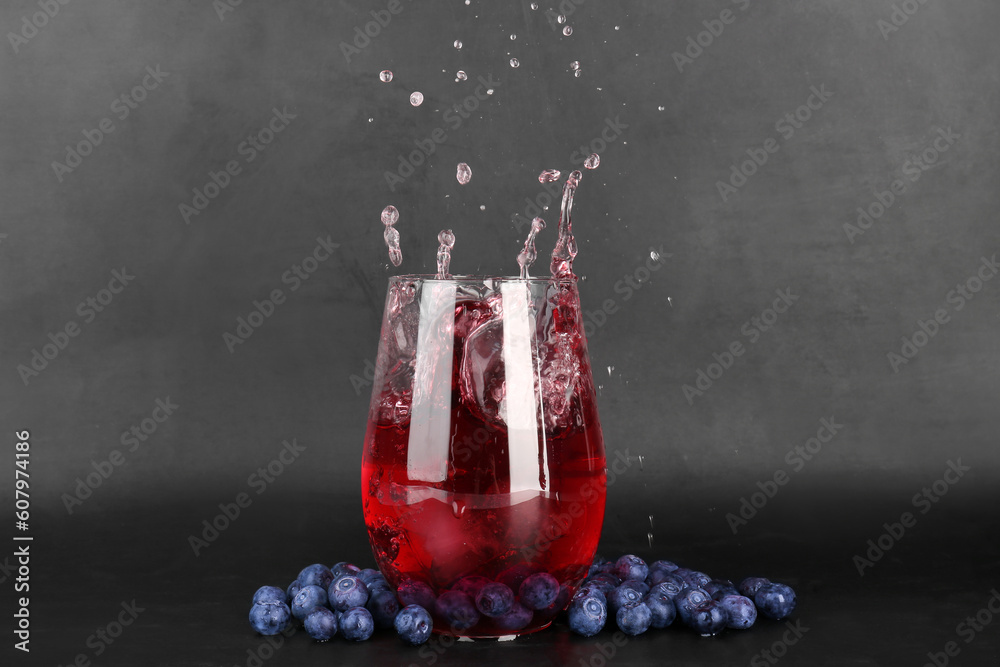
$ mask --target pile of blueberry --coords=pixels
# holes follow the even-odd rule
[[[616,561],[594,560],[587,577],[569,601],[567,588],[546,572],[516,572],[509,582],[502,575],[497,582],[478,576],[466,577],[438,597],[426,583],[407,579],[395,590],[379,571],[341,562],[330,568],[318,563],[305,567],[287,589],[264,585],[255,594],[249,616],[251,627],[262,635],[280,634],[295,620],[302,623],[307,633],[316,640],[327,641],[339,633],[348,640],[362,641],[371,637],[375,630],[393,628],[405,643],[416,646],[426,642],[433,628],[432,611],[458,632],[471,628],[485,615],[495,627],[515,632],[529,625],[535,613],[554,615],[566,606],[570,630],[587,638],[601,632],[611,614],[622,631],[631,636],[670,625],[676,618],[702,635],[716,635],[725,628],[746,629],[755,623],[758,612],[768,618],[784,619],[795,607],[795,595],[790,587],[757,577],[745,578],[739,585],[661,560],[648,565],[635,555],[624,555]]]

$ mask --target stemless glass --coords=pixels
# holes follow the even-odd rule
[[[467,637],[491,637],[532,632],[548,626],[587,573],[599,541],[605,509],[606,461],[575,278],[548,278],[438,277],[409,275],[390,278],[384,313],[362,464],[362,487],[365,519],[375,560],[404,602],[419,602],[434,615],[434,632]]]

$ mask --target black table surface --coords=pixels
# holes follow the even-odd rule
[[[507,641],[456,642],[434,638],[422,648],[407,647],[390,631],[378,632],[369,642],[351,643],[339,637],[327,643],[315,643],[300,628],[288,637],[266,638],[253,633],[246,618],[253,592],[262,584],[286,586],[305,564],[345,560],[372,566],[359,498],[342,492],[272,495],[266,502],[248,508],[196,554],[188,539],[200,526],[197,517],[212,518],[218,499],[163,499],[159,505],[131,504],[110,512],[38,515],[30,551],[31,654],[15,651],[8,640],[3,664],[60,665],[472,665],[773,665],[925,665],[996,665],[1000,654],[1000,612],[1000,547],[996,538],[995,485],[976,483],[955,489],[924,513],[910,504],[912,481],[869,477],[831,479],[803,490],[795,510],[763,512],[735,536],[726,529],[713,500],[719,489],[684,494],[682,503],[664,487],[656,530],[639,543],[627,538],[646,520],[645,508],[615,502],[606,517],[600,552],[608,557],[631,551],[647,558],[666,558],[726,579],[758,574],[791,584],[798,592],[799,606],[787,622],[759,620],[753,628],[706,639],[678,626],[628,639],[609,627],[591,639],[571,635],[562,618],[544,631]],[[881,540],[885,553],[864,554],[907,509],[914,515],[914,524]],[[15,601],[5,594],[4,616],[10,628]],[[860,576],[857,557],[877,556]],[[17,574],[6,569],[7,587]]]

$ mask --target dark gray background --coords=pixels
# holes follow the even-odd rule
[[[626,483],[610,488],[605,541],[646,555],[699,554],[689,535],[721,553],[773,554],[772,529],[844,535],[840,576],[857,577],[851,559],[957,458],[972,469],[939,505],[996,502],[1000,280],[990,281],[958,312],[946,295],[1000,250],[997,135],[1000,7],[985,0],[922,3],[899,29],[884,36],[876,22],[890,20],[895,5],[888,1],[567,3],[573,35],[566,38],[526,2],[401,2],[402,11],[348,62],[342,50],[387,2],[243,3],[221,17],[211,2],[134,3],[105,0],[65,4],[25,45],[2,44],[0,270],[2,421],[11,451],[14,430],[31,430],[31,494],[37,530],[82,530],[98,541],[125,508],[148,518],[115,530],[150,540],[176,569],[194,556],[186,541],[294,437],[307,450],[244,511],[321,535],[328,514],[357,516],[345,535],[317,537],[310,548],[287,551],[282,572],[318,560],[368,558],[360,514],[359,463],[370,389],[361,382],[375,351],[389,266],[378,213],[390,202],[399,208],[405,273],[433,272],[437,231],[455,229],[454,272],[514,274],[527,202],[545,192],[535,178],[543,168],[574,169],[572,155],[614,121],[628,126],[601,151],[601,167],[585,173],[577,198],[578,273],[585,310],[594,312],[609,298],[618,309],[588,335],[606,447],[632,457]],[[723,518],[778,470],[791,470],[784,457],[832,417],[844,427],[736,537]],[[231,354],[222,337],[277,287],[288,300]],[[187,225],[177,209],[233,158],[243,171]],[[941,307],[952,319],[897,373],[886,358]],[[62,498],[115,449],[124,451],[125,463],[70,514]],[[26,385],[16,370],[72,319],[82,332]],[[438,127],[447,140],[393,193],[383,176]],[[181,407],[135,452],[125,451],[118,438],[167,397]],[[781,148],[725,202],[716,184],[771,137]],[[681,390],[736,340],[747,349],[704,395],[688,401]],[[843,227],[899,178],[907,186],[884,215],[852,243]],[[90,324],[75,310],[124,266],[136,279]],[[107,117],[116,127],[73,172],[58,178],[51,166]],[[328,235],[341,246],[293,293],[280,277]],[[267,124],[275,107],[296,116],[256,160],[247,164],[237,147]],[[790,289],[799,301],[753,344],[740,328],[771,305],[777,289]],[[726,8],[736,19],[681,72],[673,57]],[[156,66],[170,74],[123,120],[110,106]],[[807,102],[812,86],[834,94],[786,141],[775,122]],[[915,183],[903,171],[947,128],[961,136]],[[457,130],[444,115],[474,92],[482,75],[495,90]],[[627,299],[614,286],[662,247],[662,266]],[[17,0],[0,8],[0,29],[16,33],[39,5]],[[539,239],[540,271],[555,239],[555,206]],[[127,592],[114,589],[94,614],[107,617]],[[454,165],[464,160],[474,169],[471,184],[457,185]],[[931,536],[942,517],[930,514],[914,531]],[[996,516],[987,512],[969,525],[996,527]],[[417,109],[407,102],[414,89],[427,98]],[[4,481],[1,501],[12,505],[12,485]],[[172,530],[160,530],[157,517],[170,513]],[[382,68],[395,72],[391,84],[378,81]],[[65,641],[82,650],[85,632]]]

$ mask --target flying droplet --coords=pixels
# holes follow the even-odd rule
[[[456,238],[452,230],[448,229],[441,231],[438,236],[438,240],[440,245],[448,248],[449,249],[453,248],[455,244]]]
[[[388,82],[392,81],[393,77],[393,73],[389,70],[383,70],[379,75],[381,82]]]
[[[456,80],[460,81],[464,81],[468,79],[466,72],[461,70],[459,70],[456,74]]]
[[[586,158],[584,162],[585,168],[590,169],[595,169],[599,166],[600,162],[600,157],[597,153],[593,153]]]
[[[620,26],[615,25],[617,26],[614,27],[614,31],[615,29],[616,31],[620,30]]]
[[[397,208],[393,205],[389,205],[381,212],[381,219],[383,224],[387,226],[395,225],[399,218],[399,213]]]
[[[568,36],[572,35],[573,31],[572,27],[568,25],[564,27],[562,32],[564,36]]]
[[[582,76],[582,69],[577,69],[574,73],[574,77],[578,78]]]
[[[424,100],[424,97],[422,93],[418,91],[416,91],[411,94],[410,98],[410,102],[412,106],[416,107],[421,105]]]
[[[481,211],[485,211],[486,210],[486,206],[485,205],[481,205],[480,208]]]
[[[544,184],[545,183],[553,182],[559,179],[562,173],[558,170],[552,169],[546,169],[541,172],[538,177],[539,182]]]
[[[580,65],[579,61],[572,61],[569,66],[571,70],[576,71],[580,69]]]
[[[650,256],[652,260],[657,261],[660,259],[660,254],[655,250],[651,250],[650,252]]]
[[[491,88],[486,90],[487,95],[493,95],[494,93],[494,89]]]
[[[665,109],[665,107],[661,105],[662,106],[658,106],[658,110],[660,111],[664,111]]]
[[[516,34],[513,34],[513,32],[510,36],[511,41],[517,40],[515,39],[517,38]]]
[[[565,23],[567,19],[566,15],[561,14],[557,16],[557,23],[561,25]]]
[[[517,58],[511,58],[510,61],[510,66],[513,68],[518,68],[519,66],[519,62]]]
[[[537,10],[539,7],[538,3],[534,3],[534,2],[530,4],[530,8],[533,10]]]
[[[371,116],[368,120],[369,123],[373,122],[374,120],[373,116],[372,118]]]
[[[458,164],[457,167],[456,177],[459,184],[464,185],[468,184],[470,182],[472,175],[472,171],[469,165],[463,162]]]
[[[463,45],[462,41],[460,40],[455,40],[453,44],[454,48],[457,49],[461,49]]]

